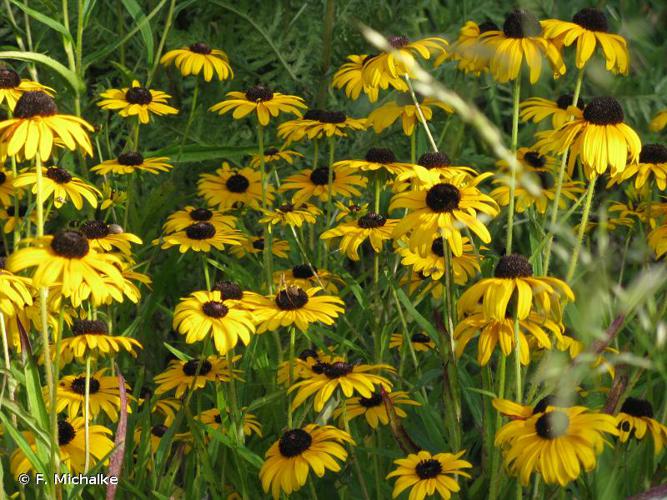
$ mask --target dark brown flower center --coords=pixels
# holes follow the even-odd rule
[[[265,246],[265,242],[264,238],[258,238],[252,242],[252,245],[254,249],[259,250],[263,250]]]
[[[410,43],[409,39],[405,36],[401,35],[395,35],[387,38],[387,40],[392,47],[396,49],[398,49],[402,48],[406,46]]]
[[[46,171],[46,176],[50,179],[59,184],[64,184],[69,183],[72,179],[72,175],[66,170],[62,168],[58,167],[49,167]]]
[[[295,265],[292,269],[292,274],[295,278],[300,279],[309,279],[313,277],[317,271],[317,268],[308,264],[302,264],[300,265]]]
[[[573,22],[590,31],[605,32],[605,33],[609,31],[608,21],[605,14],[601,10],[593,8],[585,8],[577,12],[573,17]]]
[[[524,161],[531,166],[537,168],[543,167],[546,163],[546,158],[535,151],[529,151],[524,154]]]
[[[450,165],[450,160],[448,156],[444,153],[440,152],[427,152],[421,156],[418,160],[417,164],[430,170],[434,168],[446,167]]]
[[[207,221],[211,219],[213,215],[213,211],[203,208],[197,208],[190,211],[189,215],[190,215],[191,219],[198,221]]]
[[[346,362],[339,361],[334,363],[323,363],[323,372],[328,378],[333,379],[339,378],[345,376],[353,371],[353,365]]]
[[[147,386],[143,386],[140,390],[139,397],[140,399],[149,400],[152,398],[153,394],[153,390]]]
[[[57,425],[58,429],[58,443],[60,447],[65,446],[73,440],[76,435],[76,431],[70,423],[65,420],[59,420]]]
[[[424,480],[431,479],[439,475],[442,471],[442,467],[441,463],[437,460],[433,459],[427,459],[421,461],[416,465],[415,470],[420,479]]]
[[[201,376],[205,376],[211,371],[212,367],[211,363],[207,360],[198,360],[194,359],[188,361],[183,365],[182,370],[185,375],[190,376],[195,376],[197,373]]]
[[[382,396],[380,392],[374,392],[370,398],[360,397],[359,402],[360,405],[366,408],[370,408],[380,406],[383,402]]]
[[[552,411],[542,415],[535,423],[535,428],[538,435],[545,439],[554,439],[566,434],[569,427],[569,419],[566,413],[558,411]]]
[[[396,162],[396,157],[394,153],[391,149],[385,148],[370,148],[367,152],[365,156],[365,160],[369,162],[377,163],[382,164],[388,164]]]
[[[337,124],[346,122],[346,116],[344,112],[338,111],[322,111],[317,119],[322,123]]]
[[[238,173],[230,176],[227,180],[225,184],[227,188],[230,192],[237,193],[242,193],[246,192],[250,184],[249,180],[244,176]]]
[[[6,174],[5,173],[0,171],[0,185],[4,184],[7,178]]]
[[[151,434],[159,438],[161,438],[168,431],[168,427],[162,424],[157,424],[159,425],[154,425],[151,429]]]
[[[308,450],[312,443],[312,438],[309,433],[301,429],[293,429],[284,433],[279,440],[279,451],[284,457],[289,458],[297,456]]]
[[[76,393],[81,395],[85,395],[86,376],[81,376],[83,377],[78,377],[73,380],[70,387],[72,391]],[[98,392],[100,388],[100,382],[95,378],[91,376],[89,384],[89,393],[94,394]]]
[[[503,25],[503,32],[507,38],[517,38],[536,37],[542,35],[542,28],[536,17],[529,11],[522,9],[517,9],[508,14]]]
[[[202,311],[208,316],[214,318],[220,318],[225,317],[229,310],[228,307],[221,302],[214,301],[210,301],[202,304]]]
[[[279,211],[283,213],[293,212],[295,208],[295,205],[291,203],[287,203],[280,205],[278,208]]]
[[[86,256],[89,251],[89,242],[85,235],[78,231],[65,230],[59,233],[54,236],[51,242],[51,248],[59,256],[71,259],[80,259]]]
[[[131,87],[126,91],[125,98],[126,101],[131,104],[147,105],[152,102],[152,95],[149,89],[142,87]]]
[[[85,320],[75,319],[72,324],[71,329],[72,333],[76,336],[81,335],[95,335],[99,334],[104,335],[108,334],[108,328],[107,324],[103,321],[97,320]]]
[[[416,333],[411,336],[411,342],[413,343],[426,344],[430,342],[431,338],[427,335],[423,333]]]
[[[624,119],[624,113],[620,104],[615,98],[606,96],[608,97],[597,97],[592,99],[589,104],[585,106],[583,113],[584,119],[591,123],[599,125],[610,125],[622,123]]]
[[[304,307],[309,302],[309,298],[306,292],[298,286],[288,286],[287,288],[280,291],[275,298],[275,302],[278,307],[283,310],[296,310]]]
[[[461,193],[458,188],[448,183],[439,183],[429,189],[426,195],[425,201],[427,206],[434,212],[450,212],[458,208],[461,197]]]
[[[432,253],[433,253],[439,257],[444,257],[444,249],[445,251],[443,240],[441,237],[438,237],[434,239],[432,243],[431,248]]]
[[[645,163],[656,164],[667,163],[667,147],[660,144],[643,144],[642,147],[639,158],[639,163]]]
[[[498,278],[505,278],[509,279],[514,278],[520,278],[531,277],[533,274],[532,266],[526,257],[519,254],[512,254],[512,255],[500,257],[501,258],[496,266],[494,275]]]
[[[552,395],[548,395],[540,400],[533,408],[532,412],[533,414],[542,413],[546,410],[548,406],[553,406],[555,402],[556,397]]]
[[[24,205],[20,205],[18,211],[18,216],[20,217],[24,217],[27,213],[28,207]],[[15,207],[13,205],[8,207],[7,206],[6,212],[7,210],[7,214],[11,217],[14,217],[16,213]]]
[[[555,181],[553,175],[549,172],[541,171],[536,173],[541,185],[542,189],[546,190],[551,189],[555,186]]]
[[[89,239],[100,239],[104,238],[110,234],[109,225],[104,222],[104,221],[94,220],[83,222],[79,227],[79,230]]]
[[[136,166],[140,165],[145,161],[141,153],[134,151],[130,152],[126,152],[122,153],[118,156],[117,160],[120,165],[127,166]]]
[[[30,118],[37,116],[51,116],[58,113],[58,109],[54,99],[44,92],[38,91],[29,91],[23,93],[17,102],[13,112],[15,118],[19,118],[23,119]]]
[[[371,229],[381,227],[385,225],[388,220],[383,216],[374,212],[369,212],[369,213],[359,218],[357,221],[358,227],[366,229]]]
[[[266,156],[272,156],[280,152],[279,151],[277,148],[271,147],[272,148],[265,149],[263,153]]]
[[[270,88],[261,85],[257,85],[247,90],[245,94],[248,101],[256,102],[267,101],[272,99],[274,94]]]
[[[214,291],[219,291],[221,296],[222,300],[241,300],[243,297],[243,291],[239,285],[231,281],[220,281],[215,284],[212,289]]]
[[[20,84],[21,80],[18,73],[8,68],[0,68],[0,88],[6,89],[9,88],[15,88]]]
[[[621,412],[637,417],[644,417],[653,418],[654,414],[652,406],[650,402],[646,400],[632,397],[628,397],[623,404],[620,410]]]
[[[320,121],[320,118],[325,111],[321,109],[313,108],[311,108],[306,111],[303,116],[304,121],[305,120],[309,120]]]
[[[499,29],[497,25],[493,22],[489,20],[487,20],[483,22],[478,25],[480,34],[485,33],[489,31],[498,31]]]
[[[569,106],[573,105],[573,101],[574,97],[573,94],[566,94],[559,96],[556,102],[559,109],[566,110]],[[584,101],[580,96],[577,102],[577,107],[583,110],[584,106]]]
[[[304,349],[298,356],[298,358],[304,361],[305,361],[310,357],[317,359],[318,355],[316,351],[312,349]]]
[[[206,44],[202,42],[198,42],[191,45],[190,45],[189,49],[190,51],[198,54],[202,54],[206,55],[211,53],[211,48]]]
[[[312,171],[310,175],[310,179],[312,183],[319,186],[324,185],[328,185],[329,173],[329,167],[319,167]],[[332,171],[332,183],[336,177],[336,173]]]
[[[222,423],[222,419],[220,413],[217,413],[214,417],[214,421],[219,424]]]
[[[193,224],[192,224],[185,229],[185,232],[188,238],[194,240],[202,240],[209,239],[214,237],[216,233],[215,227],[211,224],[207,222],[198,222]]]

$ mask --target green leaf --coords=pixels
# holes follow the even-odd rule
[[[29,7],[24,3],[15,0],[11,0],[12,4],[22,10],[31,17],[37,21],[42,23],[48,26],[52,29],[60,33],[72,44],[74,44],[73,38],[68,30],[61,23]]]
[[[146,16],[138,3],[134,0],[121,0],[124,6],[134,21],[139,27],[146,50],[146,58],[148,66],[153,65],[154,55],[154,42],[153,33],[149,22],[145,22]]]
[[[0,420],[2,421],[4,430],[8,433],[25,455],[28,460],[38,472],[46,473],[47,469],[44,463],[38,458],[36,454],[21,432],[20,432],[13,426],[11,421],[4,413],[0,413]],[[6,406],[5,402],[2,406]]]
[[[252,147],[226,147],[203,145],[192,144],[186,145],[182,148],[182,153],[180,146],[172,146],[148,153],[147,156],[165,156],[170,157],[172,163],[205,162],[206,161],[226,159],[239,160],[246,155],[252,154],[256,152],[256,148]]]
[[[165,342],[162,344],[175,356],[180,360],[186,362],[192,359],[192,358],[183,352]]]
[[[5,59],[13,59],[25,61],[36,62],[44,65],[61,75],[70,85],[74,90],[80,93],[84,92],[86,87],[82,79],[72,71],[54,59],[43,54],[33,52],[11,51],[2,51],[0,54],[0,60]]]
[[[440,334],[436,330],[434,326],[422,315],[416,310],[412,303],[403,290],[399,288],[395,288],[397,294],[401,302],[410,316],[422,327],[435,342],[438,342],[440,338]]]

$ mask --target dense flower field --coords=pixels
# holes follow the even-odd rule
[[[217,1],[44,2],[4,1],[0,69],[0,359],[0,498],[410,498],[666,498],[667,389],[667,145],[666,6],[661,2],[513,6],[484,2],[474,7],[374,2],[233,5]],[[54,473],[112,478],[111,484],[58,483]]]

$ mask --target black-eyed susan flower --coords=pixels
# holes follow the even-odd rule
[[[480,35],[489,31],[498,31],[498,26],[494,23],[488,20],[478,24],[473,21],[467,21],[460,29],[458,38],[450,47],[449,54],[442,54],[435,59],[434,66],[438,66],[450,58],[455,61],[458,61],[457,68],[467,73],[471,73],[478,75],[483,71],[488,70],[489,60],[493,52],[488,43],[481,43]]]
[[[168,99],[172,96],[162,91],[154,90],[141,86],[138,80],[133,80],[131,87],[118,89],[110,89],[101,93],[102,100],[97,103],[102,109],[117,111],[121,117],[126,118],[134,116],[138,117],[140,123],[145,124],[149,124],[152,113],[157,116],[171,115],[179,113],[177,109],[167,105]]]
[[[506,358],[516,349],[515,341],[514,320],[511,313],[505,319],[497,319],[485,316],[480,307],[477,311],[467,316],[458,323],[454,332],[456,357],[461,357],[468,343],[474,338],[478,337],[477,348],[477,362],[484,367],[489,361],[497,345]],[[544,349],[552,349],[550,334],[558,339],[562,339],[562,325],[540,313],[532,312],[524,319],[519,320],[518,330],[520,363],[525,366],[530,363],[530,347],[528,336],[532,339],[537,347]]]
[[[544,314],[559,318],[562,304],[565,300],[574,301],[574,294],[566,283],[556,278],[545,276],[535,277],[533,273],[532,265],[524,256],[517,254],[502,257],[496,266],[493,278],[484,278],[463,293],[459,299],[458,305],[459,313],[475,313],[481,301],[484,317],[503,320],[508,316],[514,317],[514,312],[508,309],[511,300],[516,308],[517,317],[521,320],[527,319],[532,311],[538,311]]]
[[[367,152],[363,160],[347,160],[339,161],[333,164],[334,169],[343,167],[365,171],[377,171],[383,169],[392,174],[397,174],[412,169],[412,164],[399,162],[391,149],[385,148],[370,148]]]
[[[516,419],[504,425],[496,434],[495,445],[503,449],[505,462],[511,474],[518,476],[522,485],[528,485],[532,472],[538,472],[546,484],[557,484],[564,486],[578,478],[582,471],[591,472],[596,466],[596,458],[603,450],[605,442],[604,433],[618,435],[615,416],[592,412],[581,406],[565,408],[547,406],[546,411],[536,413],[524,420]]]
[[[78,226],[78,230],[86,236],[91,248],[102,251],[108,252],[117,250],[126,255],[132,254],[131,244],[141,244],[142,240],[134,234],[125,232],[118,224],[109,224],[100,220],[90,220],[82,223]]]
[[[401,264],[407,266],[411,266],[413,271],[437,281],[443,277],[445,270],[445,249],[442,237],[435,235],[430,246],[425,249],[413,250],[408,246],[401,246],[395,251],[402,257]],[[478,257],[474,253],[474,249],[470,241],[467,237],[462,237],[463,251],[460,256],[453,256],[452,261],[452,275],[456,284],[463,285],[471,278],[480,272],[480,262]]]
[[[658,112],[652,119],[649,124],[649,129],[653,132],[659,132],[667,126],[667,108]]]
[[[134,338],[110,334],[107,325],[104,321],[96,320],[74,319],[71,328],[73,336],[63,338],[60,342],[60,351],[59,355],[62,363],[67,364],[74,360],[81,361],[89,356],[100,357],[116,356],[119,352],[127,352],[134,357],[138,356],[135,350],[142,349],[141,343]],[[55,345],[51,345],[51,355],[54,360],[56,356]]]
[[[492,49],[493,53],[490,58],[490,71],[494,79],[500,83],[505,83],[519,77],[522,66],[526,65],[529,69],[531,85],[538,81],[542,71],[544,57],[547,60],[555,77],[565,74],[566,68],[559,51],[557,47],[544,37],[542,25],[532,13],[523,9],[515,9],[506,16],[502,29],[497,31],[488,31],[481,36],[482,40]]]
[[[434,299],[439,300],[443,297],[444,288],[444,284],[442,280],[433,280],[430,276],[426,276],[420,272],[411,271],[403,276],[399,282],[400,285],[407,287],[408,295],[411,297],[416,294],[416,300],[421,301],[429,293]]]
[[[557,129],[573,117],[580,118],[585,104],[581,98],[578,99],[576,106],[573,106],[573,94],[563,94],[555,101],[539,97],[532,97],[521,102],[520,105],[520,118],[524,121],[530,121],[538,123],[550,117],[553,129]]]
[[[245,345],[249,344],[251,336],[255,332],[255,327],[251,313],[237,302],[232,300],[223,300],[220,291],[197,291],[182,299],[174,310],[173,327],[180,333],[186,335],[186,343],[190,344],[201,341],[210,336],[213,338],[214,344],[220,355],[224,355],[236,346],[239,340]]]
[[[593,175],[600,175],[610,169],[612,177],[622,172],[628,163],[638,162],[641,146],[639,137],[634,130],[624,123],[624,114],[620,103],[612,97],[595,97],[585,107],[581,117],[567,122],[557,130],[538,134],[539,139],[535,146],[542,153],[556,152],[561,155],[570,147],[568,165],[570,175],[577,158],[583,164],[585,173],[589,178]]]
[[[253,316],[258,325],[257,333],[262,333],[266,331],[275,331],[281,327],[294,326],[305,332],[310,324],[320,322],[326,325],[332,325],[337,317],[344,312],[343,302],[339,297],[328,295],[318,295],[321,287],[313,287],[305,290],[295,285],[287,285],[282,289],[278,290],[276,294],[268,297],[264,297],[258,304]]]
[[[50,158],[54,145],[74,151],[78,148],[88,155],[93,156],[92,146],[88,133],[94,130],[88,122],[76,116],[59,114],[57,106],[53,98],[43,91],[28,91],[23,93],[17,102],[11,119],[0,121],[0,143],[7,143],[6,155],[32,160],[38,153],[41,161],[46,161]]]
[[[338,285],[343,283],[342,279],[326,270],[318,268],[311,264],[306,263],[296,265],[289,269],[275,271],[273,276],[274,280],[274,284],[279,285],[283,283],[287,283],[295,285],[303,289],[307,289],[315,286],[319,286],[325,290],[334,294],[338,292]]]
[[[562,21],[557,19],[549,19],[541,22],[544,32],[544,37],[559,47],[564,45],[568,47],[576,42],[576,54],[575,61],[576,67],[580,69],[584,67],[594,52],[596,47],[600,47],[606,62],[606,69],[612,72],[627,75],[629,68],[629,55],[626,40],[621,36],[610,32],[607,18],[603,11],[595,8],[584,8],[577,12],[573,17],[571,22]]]
[[[216,205],[221,209],[244,206],[246,205],[252,208],[258,208],[263,199],[261,173],[249,167],[238,169],[232,167],[225,161],[223,165],[212,174],[202,174],[198,182],[198,193],[206,200],[209,205]],[[267,183],[265,192],[266,202],[271,203],[274,198],[274,187]]]
[[[638,162],[627,165],[625,169],[615,177],[611,178],[606,187],[634,178],[634,185],[636,189],[641,189],[652,176],[659,190],[664,191],[667,189],[667,147],[661,144],[643,144],[639,156]]]
[[[208,82],[216,75],[220,81],[233,78],[234,74],[229,62],[227,54],[223,51],[218,49],[213,49],[205,43],[201,42],[197,42],[187,47],[169,51],[160,59],[160,63],[167,66],[173,63],[183,76],[198,75],[203,72],[204,80]]]
[[[374,212],[370,212],[355,221],[343,222],[336,227],[326,231],[321,234],[320,238],[324,240],[340,237],[339,248],[349,258],[354,261],[360,260],[358,250],[362,243],[368,239],[374,252],[379,253],[382,251],[385,241],[390,240],[398,219],[388,219],[384,216]]]
[[[184,395],[186,391],[191,389],[196,390],[203,388],[210,382],[227,382],[239,378],[241,371],[230,366],[225,358],[211,355],[203,359],[194,359],[187,361],[171,360],[167,369],[155,377],[156,387],[155,393],[159,395],[175,389],[174,397],[179,398]],[[232,364],[239,360],[241,356],[237,355],[232,358]]]
[[[368,212],[368,203],[359,203],[355,201],[349,200],[345,202],[341,201],[335,201],[335,207],[337,211],[336,220],[337,221],[354,218],[355,219],[362,216]]]
[[[263,489],[267,494],[270,489],[274,500],[280,499],[281,491],[288,495],[302,487],[307,481],[310,469],[319,477],[324,476],[326,469],[337,473],[342,469],[336,459],[345,462],[348,453],[342,445],[346,443],[354,445],[352,437],[346,432],[331,426],[322,426],[314,424],[309,424],[304,427],[287,430],[267,451],[265,460],[260,470],[259,474]]]
[[[0,105],[6,102],[10,111],[14,110],[17,102],[24,93],[30,91],[40,91],[52,95],[56,92],[52,88],[45,86],[37,82],[26,79],[21,79],[17,72],[9,68],[4,67],[0,69]]]
[[[32,280],[28,278],[16,275],[5,269],[6,257],[0,257],[0,310],[5,316],[10,317],[15,315],[17,311],[33,304],[32,291]]]
[[[0,203],[6,207],[13,206],[15,198],[22,198],[23,192],[21,189],[17,189],[15,182],[15,177],[12,171],[8,170],[0,169]]]
[[[235,246],[231,248],[231,254],[238,258],[241,258],[247,255],[254,255],[261,254],[264,250],[266,243],[264,236],[253,236],[248,238],[244,238],[239,246]],[[288,258],[290,249],[289,241],[273,238],[271,240],[271,251],[274,256],[281,258]]]
[[[190,250],[197,252],[209,252],[213,249],[222,250],[227,246],[237,246],[241,245],[244,238],[242,234],[235,229],[228,227],[217,227],[209,222],[196,222],[186,227],[184,230],[175,232],[164,236],[161,248],[165,250],[174,246],[179,246],[179,253],[184,253]]]
[[[29,331],[42,332],[42,327],[41,306],[39,298],[39,291],[33,288],[29,288],[32,292],[32,299],[30,304],[26,303],[23,308],[15,308],[12,314],[5,316],[7,330],[12,340],[13,345],[17,352],[21,352],[22,348],[21,343],[21,338],[22,332],[31,332]],[[68,328],[72,324],[73,310],[64,302],[58,286],[54,286],[48,290],[48,296],[46,301],[47,317],[47,327],[55,340],[60,337],[64,328]],[[62,310],[62,323],[60,320],[60,313]],[[0,283],[4,286],[7,283]],[[41,359],[44,354],[40,354]]]
[[[408,93],[399,95],[396,100],[387,103],[373,110],[367,118],[369,126],[372,126],[375,132],[379,134],[392,125],[400,118],[403,131],[406,136],[411,136],[419,119],[417,108]],[[428,97],[419,99],[422,113],[426,121],[430,121],[433,116],[433,108],[438,108],[448,113],[452,113],[453,109],[448,105],[434,98]]]
[[[653,250],[656,254],[656,258],[660,258],[667,253],[667,224],[663,224],[650,232],[648,236],[648,244]]]
[[[8,206],[5,208],[0,208],[0,220],[3,224],[3,232],[7,234],[12,232],[17,229],[20,230],[28,223],[35,225],[37,224],[37,217],[36,210],[29,210],[29,207],[23,204],[20,204],[17,211],[15,205]]]
[[[261,424],[255,415],[249,412],[241,408],[243,432],[245,436],[250,436],[255,433],[259,438],[263,436]],[[222,424],[222,416],[219,409],[213,408],[201,412],[196,418],[203,424],[215,429],[224,431]]]
[[[172,233],[186,229],[189,226],[198,222],[206,222],[211,224],[220,229],[231,228],[235,228],[237,217],[230,215],[226,215],[223,211],[209,208],[191,206],[187,206],[169,215],[163,227],[164,233]]]
[[[88,381],[89,389],[89,404],[90,418],[94,420],[100,412],[104,412],[113,422],[117,421],[121,404],[118,376],[105,376],[106,368],[93,373]],[[69,375],[62,378],[58,383],[56,397],[56,413],[66,412],[70,420],[80,416],[85,417],[85,392],[87,380],[85,373],[77,375]],[[132,410],[128,403],[126,409],[130,414]],[[46,400],[49,394],[45,389]],[[127,390],[130,390],[129,385],[125,384]]]
[[[304,349],[297,357],[290,361],[285,361],[281,363],[276,371],[276,379],[278,384],[289,386],[295,381],[314,375],[312,368],[316,363],[323,361],[330,362],[335,358],[338,360],[343,360],[343,358],[327,354],[322,351],[316,351],[312,349]],[[292,372],[292,377],[290,377],[290,369]]]
[[[392,383],[385,377],[372,372],[376,372],[384,370],[390,373],[395,372],[394,368],[385,364],[354,364],[344,361],[336,361],[331,363],[320,361],[312,366],[312,375],[291,385],[287,393],[296,392],[292,404],[292,409],[296,408],[311,396],[315,395],[313,403],[315,411],[320,411],[339,387],[346,398],[350,398],[356,393],[365,398],[371,398],[375,390],[375,386],[382,386],[386,392],[391,391]]]
[[[442,453],[432,454],[424,449],[415,454],[410,454],[405,458],[393,461],[397,468],[389,473],[386,478],[397,478],[392,494],[392,498],[396,498],[404,491],[410,487],[410,500],[422,500],[427,496],[437,494],[443,499],[447,500],[451,498],[451,494],[460,491],[460,487],[457,481],[457,476],[471,477],[464,469],[471,468],[472,464],[459,458],[464,454],[465,450],[454,454],[450,453]]]
[[[152,425],[148,430],[149,434],[149,441],[152,455],[156,454],[160,446],[162,438],[167,434],[173,422],[165,423]],[[188,432],[182,433],[174,433],[172,436],[173,443],[179,443],[183,448],[184,453],[188,453],[191,448],[192,435]],[[139,426],[135,428],[134,437],[134,443],[141,443],[144,430]]]
[[[211,107],[209,111],[216,112],[221,115],[233,110],[232,118],[236,119],[240,119],[252,113],[255,113],[260,125],[264,126],[268,125],[271,117],[276,118],[281,113],[288,113],[301,116],[300,108],[307,108],[301,97],[274,92],[268,86],[258,85],[250,88],[245,92],[234,91],[227,93],[227,98]]]
[[[122,275],[114,263],[118,262],[118,258],[110,254],[99,253],[91,247],[89,242],[85,235],[78,231],[65,230],[55,235],[38,239],[33,246],[17,250],[7,260],[7,268],[16,272],[35,267],[32,277],[34,286],[38,288],[60,285],[63,296],[68,297],[77,292],[82,283],[89,284],[93,297],[100,298],[109,290],[103,278],[107,277],[118,286],[122,286]]]
[[[102,211],[117,207],[126,206],[127,202],[127,192],[116,188],[108,181],[103,182],[101,191],[102,195],[102,201],[100,205],[100,209]]]
[[[586,356],[586,344],[575,337],[573,332],[566,329],[565,334],[556,340],[555,344],[555,348],[562,352],[566,352],[572,360],[577,359],[582,353]],[[619,351],[613,347],[607,345],[599,355],[595,356],[589,364],[592,371],[600,367],[606,371],[613,380],[615,373],[615,361],[613,358],[619,354]]]
[[[319,167],[315,169],[305,169],[296,174],[286,178],[280,188],[282,192],[297,190],[292,196],[291,202],[297,205],[306,202],[315,197],[322,201],[328,201],[330,190],[332,197],[357,197],[362,195],[360,189],[367,185],[367,179],[354,173],[352,169],[344,167],[333,168],[330,173],[329,167]],[[331,185],[329,186],[329,177],[331,177]]]
[[[477,176],[477,172],[473,168],[466,166],[460,166],[452,165],[449,157],[443,152],[427,152],[420,156],[417,161],[417,165],[437,175],[438,179],[443,182],[447,182],[451,179],[456,179],[460,182],[467,182],[473,179]],[[433,175],[429,176],[425,178],[419,174],[420,170],[415,168],[413,164],[412,168],[406,169],[395,177],[396,181],[391,188],[395,192],[400,192],[412,188],[417,189],[428,188],[433,181]]]
[[[58,450],[61,464],[71,473],[84,473],[86,462],[85,424],[82,416],[68,420],[59,418],[57,425],[57,438]],[[114,443],[109,437],[113,432],[102,425],[90,425],[88,429],[90,461],[91,467],[101,460],[106,458],[114,448]],[[11,466],[12,474],[18,475],[34,470],[34,466],[21,449],[17,448],[11,458]],[[34,453],[37,449],[38,445],[33,432],[24,432],[24,438]]]
[[[151,403],[150,412],[160,414],[164,417],[164,424],[168,426],[172,424],[175,420],[178,412],[182,407],[182,401],[179,399],[167,397],[158,398],[153,396],[153,390],[148,387],[142,387],[137,400],[137,404],[140,408],[145,403]]]
[[[415,351],[427,352],[430,350],[435,349],[436,346],[432,339],[425,333],[418,332],[408,336],[412,347]],[[395,333],[390,336],[389,348],[402,349],[406,335],[402,333]]]
[[[103,175],[115,174],[116,175],[127,175],[139,171],[157,175],[162,172],[169,172],[174,166],[168,163],[169,157],[157,157],[145,158],[140,152],[134,151],[129,151],[120,154],[117,158],[104,161],[101,163],[91,168],[91,171]]]
[[[272,147],[264,149],[262,157],[263,155],[264,164],[268,164],[283,161],[290,165],[294,164],[297,158],[302,158],[304,155],[296,151],[285,149],[279,149]],[[260,155],[256,153],[251,156],[250,166],[254,168],[259,168],[261,164]]]
[[[380,388],[374,392],[370,398],[360,397],[355,397],[345,400],[342,404],[346,406],[345,411],[341,408],[336,409],[333,414],[334,418],[345,418],[349,421],[355,418],[363,415],[371,428],[375,429],[380,425],[389,425],[390,417],[388,411],[392,411],[398,418],[405,418],[407,415],[401,405],[421,406],[418,402],[411,400],[408,393],[404,391],[384,392]],[[392,410],[387,410],[389,406]]]
[[[335,137],[346,137],[348,131],[358,131],[365,130],[367,126],[366,119],[360,119],[349,117],[342,111],[316,110],[310,109],[304,116],[304,120],[294,120],[301,123],[284,122],[278,128],[278,137],[284,139],[287,144],[301,139],[305,137],[310,140],[315,139]]]
[[[241,307],[248,310],[254,310],[258,303],[262,302],[263,298],[262,296],[254,292],[243,290],[238,283],[228,280],[223,280],[215,283],[211,288],[212,291],[218,291],[222,300],[224,301],[229,300],[235,301]]]
[[[416,63],[415,55],[427,60],[434,56],[438,56],[447,52],[448,42],[440,37],[429,37],[419,40],[412,41],[406,36],[399,35],[386,37],[393,50],[387,52],[383,52],[365,61],[362,70],[362,78],[366,84],[377,87],[386,78],[400,78],[406,76],[413,76],[412,68]]]
[[[304,223],[309,224],[315,224],[318,216],[322,214],[321,210],[312,204],[304,203],[297,205],[293,203],[284,203],[271,210],[261,209],[265,215],[258,221],[262,224],[301,227]]]
[[[353,100],[358,99],[362,91],[368,98],[371,103],[377,101],[380,89],[386,90],[390,86],[402,92],[406,92],[408,89],[406,82],[401,78],[397,76],[393,77],[389,75],[381,75],[376,84],[372,85],[364,81],[363,75],[364,69],[364,65],[377,56],[363,54],[361,55],[351,55],[347,56],[347,60],[333,76],[332,83],[333,87],[339,89],[344,88],[346,96]]]
[[[53,196],[54,207],[59,208],[70,199],[74,206],[80,211],[83,207],[84,198],[94,209],[98,206],[97,198],[102,195],[97,188],[74,176],[65,169],[58,167],[51,167],[47,168],[42,168],[42,190],[41,194],[42,200],[46,200]],[[37,194],[37,174],[34,170],[18,175],[14,182],[15,187],[32,186],[32,193]]]
[[[490,242],[491,236],[483,222],[477,218],[477,211],[492,217],[498,214],[497,202],[477,189],[477,184],[487,177],[483,174],[467,182],[455,177],[446,182],[440,182],[439,174],[418,166],[414,166],[425,189],[409,191],[397,194],[391,200],[389,211],[401,208],[409,209],[407,213],[395,228],[394,235],[397,238],[409,233],[409,245],[411,249],[428,248],[432,243],[435,235],[440,235],[446,239],[454,255],[460,257],[463,253],[463,241],[460,229],[467,227],[481,238],[484,243]]]
[[[647,400],[632,397],[628,397],[624,402],[616,418],[620,442],[625,443],[632,437],[641,440],[650,433],[654,444],[654,450],[656,455],[660,453],[667,442],[667,427],[656,420],[655,420],[652,404]]]
[[[138,303],[141,296],[141,292],[138,284],[149,286],[152,281],[148,275],[135,271],[135,263],[131,260],[126,260],[129,256],[121,256],[125,258],[119,261],[114,264],[121,273],[122,281],[120,285],[107,277],[102,277],[106,287],[99,290],[98,294],[91,297],[92,291],[87,283],[82,283],[78,290],[70,296],[70,301],[74,307],[79,307],[84,300],[91,300],[94,306],[109,305],[114,301],[123,302],[125,297],[134,303]]]

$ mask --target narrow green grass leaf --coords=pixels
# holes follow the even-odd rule
[[[26,51],[2,51],[0,54],[0,60],[5,59],[13,59],[38,63],[43,64],[63,77],[75,91],[81,92],[85,91],[85,84],[78,75],[51,57],[39,53]]]
[[[37,21],[46,25],[55,31],[63,35],[70,43],[74,44],[73,38],[68,30],[59,22],[27,6],[26,3],[15,0],[10,0],[11,3],[23,11],[28,15]]]
[[[150,23],[146,22],[145,23],[146,17],[140,5],[134,0],[121,0],[123,5],[139,28],[144,44],[146,51],[146,61],[149,66],[153,64],[154,60],[154,38]]]

